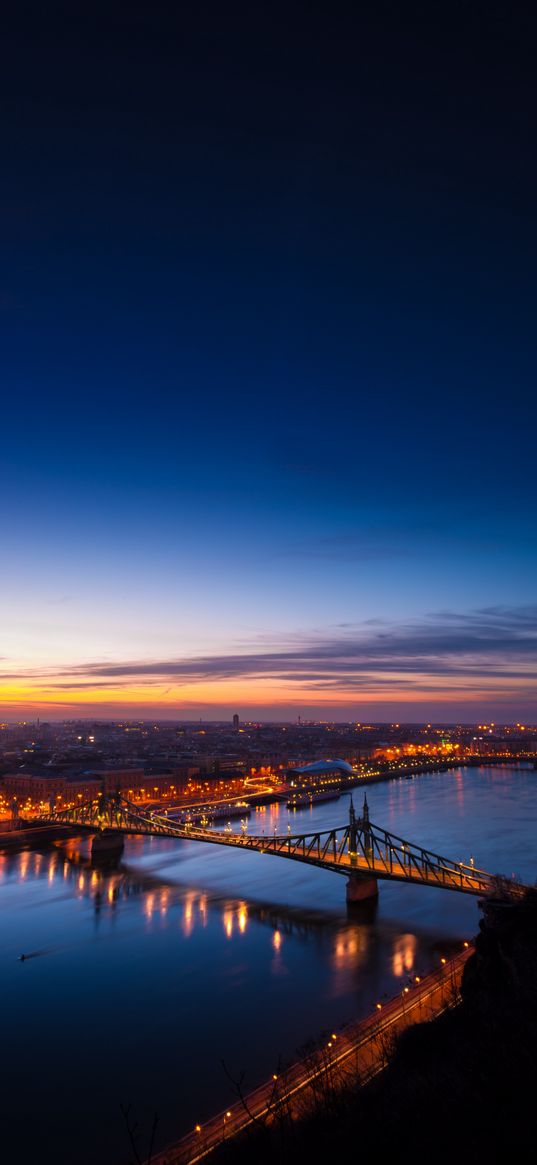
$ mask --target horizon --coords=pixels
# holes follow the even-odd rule
[[[485,721],[482,725],[475,721],[417,720],[403,720],[396,722],[389,720],[374,720],[358,721],[353,718],[345,719],[302,719],[298,720],[274,719],[244,719],[239,716],[239,724],[242,729],[268,726],[306,728],[339,725],[351,726],[357,729],[365,730],[381,728],[423,728],[432,730],[481,728],[486,731],[517,728],[521,731],[532,731],[537,728],[537,723],[514,721]],[[36,719],[25,718],[12,720],[6,719],[0,723],[0,729],[15,726],[41,727],[52,724],[75,724],[86,723],[122,726],[127,725],[138,725],[203,726],[233,727],[233,717],[225,718],[215,718],[201,717],[197,719],[176,717],[168,718],[163,717],[133,718],[122,716],[118,718],[85,716],[73,717],[63,717],[56,720],[43,719],[38,715]]]

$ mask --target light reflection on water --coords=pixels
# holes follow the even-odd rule
[[[191,842],[129,838],[118,870],[92,869],[88,839],[75,839],[40,852],[0,855],[0,889],[3,923],[0,974],[3,1038],[10,1050],[9,1069],[0,1094],[7,1139],[13,1134],[13,1152],[31,1100],[33,1123],[24,1125],[28,1160],[46,1161],[47,1136],[55,1165],[72,1165],[74,1137],[78,1165],[119,1165],[129,1154],[118,1105],[130,1102],[142,1129],[158,1109],[161,1145],[228,1103],[230,1096],[222,1060],[237,1074],[244,1068],[248,1087],[269,1076],[281,1056],[289,1059],[310,1039],[372,1009],[377,999],[394,994],[477,929],[476,900],[449,892],[382,883],[378,908],[355,919],[346,915],[344,877],[277,858]],[[482,868],[518,874],[533,882],[537,869],[534,841],[537,812],[537,774],[491,769],[388,782],[367,790],[373,822],[459,861],[472,855]],[[282,805],[253,813],[247,826],[251,833],[319,830],[344,823],[348,810],[348,796],[290,815]],[[59,1079],[61,1083],[61,1141],[56,1136]],[[19,963],[20,953],[36,956]]]
[[[400,936],[394,943],[392,966],[393,975],[397,978],[403,978],[406,972],[408,974],[413,971],[416,951],[416,937],[412,934],[406,934]]]

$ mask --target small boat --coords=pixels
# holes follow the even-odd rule
[[[340,789],[333,790],[311,791],[298,792],[292,795],[287,802],[287,808],[291,809],[306,808],[318,803],[326,801],[334,801],[340,799]]]
[[[250,816],[251,810],[248,804],[244,802],[239,802],[234,804],[220,805],[213,806],[209,805],[197,808],[181,816],[179,820],[180,824],[187,825],[195,825],[202,824],[204,827],[214,821],[221,820],[229,821],[234,818],[246,818]]]

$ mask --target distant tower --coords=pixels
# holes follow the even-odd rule
[[[234,713],[233,718],[233,730],[237,732],[239,731],[239,715]]]

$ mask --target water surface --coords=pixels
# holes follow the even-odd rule
[[[247,1087],[257,1085],[314,1038],[370,1011],[378,999],[392,995],[477,931],[478,907],[474,898],[440,890],[382,882],[375,916],[357,921],[346,916],[345,877],[278,858],[192,842],[131,838],[118,871],[106,873],[90,868],[88,839],[77,839],[39,851],[0,856],[2,1048],[1,1110],[4,1152],[20,1164],[53,1161],[58,1165],[123,1165],[131,1156],[119,1105],[129,1105],[146,1138],[154,1111],[159,1112],[159,1147],[229,1103],[232,1097],[226,1070],[235,1078],[244,1070]],[[458,770],[368,787],[371,818],[376,824],[446,856],[534,882],[536,875],[537,773],[523,767]],[[350,801],[348,797],[289,814],[283,805],[253,813],[248,827],[251,833],[318,830],[345,823]],[[354,791],[357,808],[364,793]]]

